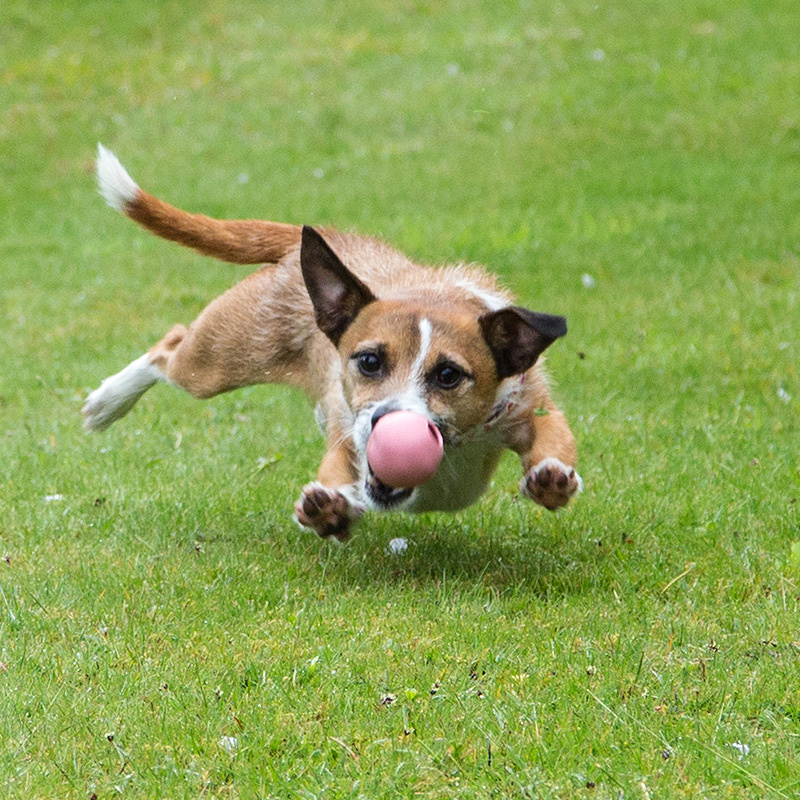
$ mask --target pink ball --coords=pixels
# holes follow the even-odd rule
[[[439,429],[425,417],[409,411],[396,411],[380,417],[373,430],[367,443],[366,453],[369,464],[376,477],[387,486],[400,489],[417,487],[425,483],[435,474],[443,454],[443,441]]]

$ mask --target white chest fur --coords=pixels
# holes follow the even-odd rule
[[[505,447],[500,430],[502,421],[507,413],[516,403],[525,383],[526,375],[509,378],[499,389],[496,403],[483,426],[465,438],[457,445],[446,446],[443,459],[435,476],[426,484],[416,491],[404,509],[413,512],[436,511],[454,511],[467,507],[476,501],[485,490]]]
[[[445,448],[443,459],[435,476],[427,483],[416,491],[404,509],[416,513],[428,511],[454,511],[467,507],[476,501],[484,491],[496,467],[504,448],[497,436],[489,435],[465,442],[458,446],[449,446]]]

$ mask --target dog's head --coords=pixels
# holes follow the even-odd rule
[[[382,299],[348,269],[318,232],[306,226],[302,233],[301,260],[302,274],[315,311],[317,325],[338,349],[342,362],[342,385],[345,401],[353,416],[353,440],[366,490],[367,503],[381,509],[406,505],[414,490],[387,487],[371,475],[365,454],[367,441],[378,418],[393,411],[412,411],[429,419],[441,432],[446,449],[482,427],[496,405],[500,387],[507,378],[527,372],[551,343],[566,333],[566,319],[510,305],[490,312],[477,296],[456,287],[446,296],[426,297],[426,291]]]

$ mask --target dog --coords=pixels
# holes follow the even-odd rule
[[[296,522],[322,536],[346,540],[353,525],[365,511],[453,511],[469,506],[483,494],[504,449],[512,449],[522,460],[521,494],[548,509],[559,509],[583,489],[576,467],[576,444],[565,417],[551,398],[541,356],[544,350],[567,332],[565,317],[520,308],[492,276],[475,266],[423,267],[377,239],[332,230],[257,220],[219,220],[180,210],[139,188],[113,153],[98,145],[97,174],[99,190],[109,205],[155,234],[229,263],[263,265],[208,305],[190,326],[175,325],[158,343],[88,395],[83,410],[86,430],[101,431],[126,414],[152,385],[166,381],[201,399],[253,384],[282,383],[302,389],[316,405],[316,419],[327,436],[327,449],[314,480],[304,487],[294,508]],[[439,432],[443,450],[440,464],[431,478],[419,486],[389,486],[374,473],[366,454],[370,436],[381,417],[397,410],[421,415]]]

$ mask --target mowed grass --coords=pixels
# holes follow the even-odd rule
[[[3,342],[0,401],[0,776],[5,798],[486,798],[790,798],[800,794],[800,544],[799,352],[800,340],[800,13],[792,0],[680,2],[306,2],[4,2],[0,8],[0,266]],[[496,271],[528,307],[568,315],[571,333],[549,353],[556,393],[578,436],[585,493],[573,507],[554,515],[517,499],[518,464],[507,457],[482,503],[459,515],[368,516],[344,548],[303,533],[291,522],[291,506],[324,451],[307,400],[283,387],[255,387],[203,403],[161,386],[105,435],[84,435],[79,410],[86,393],[246,273],[152,238],[106,208],[95,190],[91,167],[97,140],[113,148],[140,184],[179,206],[216,215],[330,224],[382,236],[423,262],[480,261]],[[386,552],[397,535],[410,541],[406,554]]]

